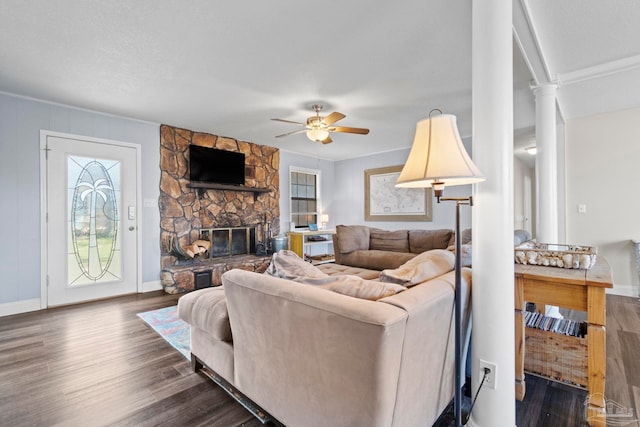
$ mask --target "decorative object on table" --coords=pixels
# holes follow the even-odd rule
[[[330,132],[352,133],[365,135],[369,133],[369,129],[349,127],[333,126],[334,123],[346,117],[343,113],[333,112],[327,116],[320,116],[320,112],[324,107],[320,104],[313,104],[312,108],[316,114],[308,118],[305,123],[276,118],[271,120],[302,125],[302,129],[275,136],[278,138],[301,133],[305,133],[310,140],[317,142],[322,142],[323,144],[332,143]]]
[[[321,214],[321,218],[320,225],[322,230],[325,230],[329,221],[329,215],[327,214]]]
[[[309,230],[312,231],[318,231],[318,227],[317,224],[313,223],[309,223]]]
[[[596,247],[574,245],[539,243],[528,241],[515,247],[515,262],[519,264],[524,264],[556,267],[570,269],[589,269],[596,263],[597,251]]]
[[[157,333],[184,356],[188,361],[190,358],[190,325],[179,318],[177,314],[177,306],[172,306],[136,314],[145,322]]]
[[[365,198],[365,221],[432,221],[432,205],[431,190],[427,188],[396,188],[395,185],[402,170],[403,165],[364,170]]]
[[[463,185],[477,183],[485,180],[484,176],[469,157],[461,140],[454,115],[444,114],[439,110],[432,110],[427,118],[422,120],[417,123],[414,141],[408,158],[397,180],[396,187],[405,188],[432,188],[438,203],[442,201],[452,201],[456,202],[455,253],[456,257],[455,272],[455,369],[454,411],[457,427],[462,426],[461,407],[462,403],[461,354],[462,350],[461,337],[461,251],[460,206],[467,205],[472,206],[472,196],[454,198],[442,197],[444,186]],[[431,115],[438,111],[440,115]]]

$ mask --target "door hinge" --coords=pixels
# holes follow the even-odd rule
[[[46,287],[49,287],[49,275],[47,275],[46,278]]]

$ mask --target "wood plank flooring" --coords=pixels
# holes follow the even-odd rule
[[[137,317],[136,313],[174,305],[178,297],[158,292],[118,298],[0,318],[0,426],[235,426],[258,427],[261,423],[205,376],[191,372],[189,362]],[[607,374],[606,397],[638,413],[640,406],[640,325],[640,301],[636,298],[607,295]],[[585,391],[528,375],[526,400],[516,403],[517,423],[519,427],[585,426],[584,406]]]
[[[188,361],[135,315],[142,312],[176,304],[177,297],[159,293],[136,295],[0,318],[0,426],[219,426],[223,427],[238,426],[254,427],[262,424],[206,377],[192,372]]]

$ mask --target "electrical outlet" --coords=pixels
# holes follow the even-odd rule
[[[497,366],[495,363],[485,361],[481,359],[480,360],[479,379],[481,382],[485,374],[485,368],[489,369],[489,372],[485,381],[483,385],[489,388],[494,389],[496,388]]]

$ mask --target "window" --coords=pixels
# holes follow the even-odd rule
[[[319,179],[320,171],[296,169],[292,168],[290,171],[290,186],[291,222],[295,223],[295,228],[306,228],[311,224],[318,224],[319,211]]]

